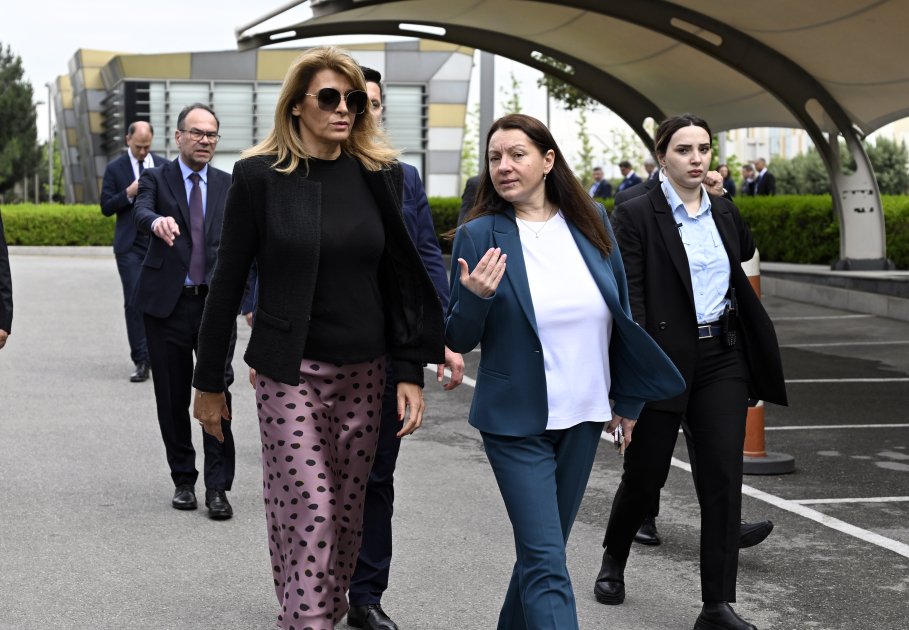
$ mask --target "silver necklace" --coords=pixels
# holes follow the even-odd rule
[[[515,218],[523,224],[525,228],[533,233],[536,239],[540,239],[540,234],[545,228],[554,216],[559,213],[556,209],[543,223],[543,224],[539,229],[535,230],[525,221],[516,216]]]

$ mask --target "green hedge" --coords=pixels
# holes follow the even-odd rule
[[[743,197],[735,200],[752,231],[763,260],[828,265],[839,256],[839,231],[829,195],[807,196]],[[4,206],[2,213],[8,243],[14,245],[112,245],[115,219],[102,216],[98,205],[23,205]],[[882,196],[887,238],[887,255],[901,269],[909,269],[909,196]],[[441,235],[455,227],[460,206],[460,197],[432,197],[430,201],[437,233]],[[450,252],[451,241],[439,238],[444,252]],[[612,200],[604,200],[607,209],[612,210]]]

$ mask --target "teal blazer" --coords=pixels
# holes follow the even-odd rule
[[[510,207],[504,212],[480,217],[461,226],[455,236],[452,255],[451,294],[445,329],[447,346],[455,352],[467,353],[481,343],[482,349],[475,391],[469,416],[469,423],[481,431],[499,435],[518,436],[538,435],[545,431],[548,417],[547,391],[542,347],[538,332],[514,210]],[[611,381],[610,398],[614,401],[613,412],[636,420],[646,401],[670,398],[685,390],[685,381],[672,362],[647,333],[631,317],[628,292],[623,263],[606,212],[600,207],[600,212],[613,244],[612,252],[607,258],[569,221],[569,229],[613,317],[614,322],[609,351]],[[463,258],[471,271],[488,249],[498,247],[507,255],[505,275],[493,296],[482,298],[460,285],[458,258]]]

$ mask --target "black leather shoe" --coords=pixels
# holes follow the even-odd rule
[[[661,544],[661,540],[658,533],[655,522],[655,518],[651,517],[646,517],[634,537],[634,541],[640,544],[651,546],[656,546]]]
[[[193,485],[183,484],[176,487],[172,501],[172,505],[175,509],[184,510],[194,510],[198,507]]]
[[[230,519],[233,515],[233,510],[226,496],[226,492],[222,490],[213,490],[207,489],[205,504],[208,509],[208,517],[214,520],[223,520]]]
[[[625,597],[624,574],[625,562],[620,562],[604,551],[601,569],[596,579],[594,591],[595,597],[599,603],[609,605],[617,605],[623,603]]]
[[[770,520],[760,521],[761,522],[749,523],[743,520],[740,527],[740,539],[739,548],[746,548],[754,546],[764,541],[773,530],[773,524]]]
[[[756,626],[747,622],[737,615],[727,602],[705,602],[701,612],[694,626],[694,630],[757,630]]]
[[[361,628],[369,630],[398,630],[398,626],[393,622],[383,610],[380,604],[372,604],[364,606],[351,606],[348,612],[347,619],[347,625],[354,628]]]
[[[130,375],[130,382],[143,382],[149,379],[150,366],[147,362],[137,362],[135,371]]]

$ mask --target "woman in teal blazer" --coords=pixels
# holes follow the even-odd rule
[[[578,628],[574,597],[566,565],[565,544],[582,498],[603,428],[612,433],[621,422],[627,444],[631,440],[634,423],[646,401],[672,397],[685,389],[684,381],[676,368],[645,331],[631,319],[624,268],[605,211],[585,194],[548,130],[539,120],[515,113],[495,121],[487,136],[486,163],[476,202],[454,239],[451,297],[446,323],[446,342],[451,349],[461,353],[483,346],[469,422],[479,430],[514,530],[517,559],[499,619],[498,630]]]

